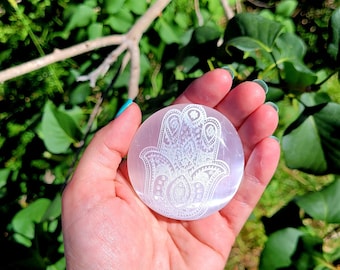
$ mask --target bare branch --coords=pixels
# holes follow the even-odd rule
[[[88,52],[92,51],[96,49],[110,46],[120,44],[123,39],[123,35],[113,35],[81,43],[65,49],[55,49],[52,53],[42,57],[2,71],[0,73],[0,84],[6,81],[28,73],[37,70],[50,64],[58,62]]]
[[[172,0],[157,0],[145,13],[136,23],[131,29],[128,33],[127,35],[131,37],[131,38],[134,37],[136,41],[140,39],[142,35],[148,28],[155,19],[156,18],[161,15],[161,13],[165,8],[171,1]]]
[[[74,46],[64,49],[57,49],[52,53],[45,56],[5,70],[0,72],[0,83],[28,73],[46,66],[96,49],[116,45],[120,45],[112,51],[99,67],[88,75],[79,77],[78,80],[90,80],[90,84],[94,86],[99,76],[103,76],[122,53],[127,50],[131,56],[131,70],[129,86],[129,98],[135,98],[138,94],[140,70],[140,59],[139,42],[143,34],[155,19],[160,15],[163,10],[172,0],[157,0],[139,19],[126,35],[114,35],[84,42]]]
[[[116,49],[111,52],[107,58],[103,61],[101,65],[89,74],[78,77],[77,81],[90,81],[91,88],[92,87],[94,87],[99,77],[105,74],[109,69],[112,63],[116,61],[119,56],[120,55],[127,49],[127,45],[125,39],[124,40]]]
[[[140,58],[139,43],[142,35],[156,18],[160,15],[163,9],[169,4],[171,0],[159,0],[154,3],[134,25],[124,37],[123,43],[112,52],[103,62],[98,68],[86,76],[82,76],[77,80],[90,80],[91,86],[95,85],[97,80],[100,76],[104,76],[112,64],[117,60],[118,56],[124,52],[127,49],[130,55],[131,65],[129,87],[129,92],[128,94],[129,98],[134,99],[138,95],[139,89],[140,65]]]
[[[139,88],[140,68],[140,52],[138,43],[131,43],[129,47],[129,51],[131,55],[130,80],[129,83],[128,99],[135,99],[137,96],[139,92]]]

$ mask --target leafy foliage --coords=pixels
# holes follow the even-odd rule
[[[311,28],[318,32],[307,32],[299,19],[306,4],[293,0],[276,1],[270,8],[262,9],[243,2],[251,12],[238,14],[227,23],[219,0],[200,0],[200,11],[204,24],[200,25],[193,2],[173,0],[143,36],[140,44],[141,62],[140,93],[136,100],[141,107],[145,117],[169,103],[195,78],[212,68],[227,65],[235,72],[234,84],[258,78],[266,81],[270,88],[266,99],[286,106],[280,112],[281,119],[290,119],[281,123],[277,136],[282,135],[283,156],[287,166],[307,173],[320,175],[339,174],[340,162],[339,114],[340,64],[339,48],[340,10],[335,5],[330,8],[308,6],[309,13],[315,19]],[[129,64],[124,69],[124,56],[120,57],[104,78],[100,79],[93,90],[87,83],[77,83],[77,76],[93,71],[113,48],[105,48],[70,59],[0,85],[0,199],[1,229],[0,246],[2,250],[0,264],[6,269],[65,269],[60,219],[60,192],[77,158],[95,131],[112,119],[125,98],[129,77]],[[150,5],[148,1],[132,0],[41,1],[29,0],[18,4],[13,1],[3,1],[0,5],[0,70],[51,52],[56,48],[63,48],[88,40],[108,35],[126,33]],[[340,222],[339,197],[339,178],[334,176],[334,181],[323,189],[295,198],[271,217],[264,219],[268,240],[262,253],[260,263],[260,269],[308,269],[312,266],[321,269],[338,265],[340,258],[340,249],[336,247],[326,252],[322,248],[325,244],[326,235],[317,235],[313,226],[305,222],[311,220],[333,225],[332,230],[336,231]],[[99,115],[92,124],[89,120],[100,97],[104,99]],[[295,216],[287,223],[287,213]]]
[[[284,228],[277,228],[269,234],[269,237],[261,256],[260,269],[330,269],[330,266],[337,265],[340,258],[339,247],[337,247],[331,252],[325,252],[323,248],[324,240],[308,227],[303,228],[300,223],[296,223]],[[340,190],[340,182],[338,178],[319,192],[310,193],[296,198],[291,204],[297,205],[300,209],[304,211],[304,215],[300,217],[301,221],[306,218],[311,217],[316,220],[328,223],[340,223],[340,210],[337,202]],[[270,219],[266,224],[266,230],[271,230],[272,223]],[[281,209],[275,216],[280,216],[282,211]]]

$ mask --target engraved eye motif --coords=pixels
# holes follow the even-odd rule
[[[229,121],[220,113],[210,108],[201,105],[192,104],[188,105],[174,105],[160,111],[153,115],[142,124],[133,141],[128,154],[128,165],[129,175],[133,186],[143,202],[156,212],[167,217],[183,220],[192,220],[205,217],[225,206],[236,192],[242,178],[244,161],[242,145],[235,129]]]

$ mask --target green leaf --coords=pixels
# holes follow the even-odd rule
[[[328,52],[332,57],[334,60],[338,60],[338,64],[339,66],[340,58],[340,8],[337,8],[333,13],[330,19],[329,24],[329,39]]]
[[[285,61],[284,64],[285,80],[289,87],[293,89],[294,90],[301,91],[301,92],[305,91],[306,87],[310,86],[316,82],[317,80],[317,75],[301,62],[299,61],[290,62],[292,61]]]
[[[279,2],[277,6],[276,7],[276,14],[283,15],[281,16],[287,17],[291,17],[293,14],[298,4],[299,3],[295,0],[284,0],[280,2]]]
[[[91,87],[90,89],[89,83],[85,82],[87,83],[82,83],[80,84],[71,92],[70,97],[70,103],[74,105],[76,105],[85,102],[87,97],[89,96],[91,92]]]
[[[42,138],[47,149],[51,152],[56,154],[65,153],[68,149],[71,143],[73,143],[79,140],[81,136],[81,132],[74,120],[71,116],[64,111],[59,110],[55,107],[51,101],[47,101],[45,105],[43,113],[41,128]]]
[[[82,109],[78,106],[74,106],[71,108],[66,109],[65,106],[65,104],[61,104],[57,109],[59,111],[65,114],[72,118],[78,129],[79,129],[78,123],[82,122],[84,118],[84,113]],[[78,140],[81,136],[81,134],[77,134],[77,135],[75,138]]]
[[[8,177],[9,177],[11,170],[6,168],[2,169],[0,169],[0,189],[6,185]]]
[[[320,191],[307,194],[296,199],[296,202],[300,208],[304,209],[306,213],[315,219],[324,221],[328,223],[340,223],[340,205],[339,201],[340,195],[340,180],[338,177],[334,182]]]
[[[278,50],[274,50],[274,55],[277,62],[287,61],[288,60],[293,61],[300,60],[302,61],[307,51],[307,47],[304,42],[300,37],[293,33],[285,33],[281,35],[280,35],[276,41],[275,45]]]
[[[282,148],[285,158],[287,166],[294,169],[298,169],[308,173],[319,174],[340,173],[340,138],[338,134],[340,134],[340,105],[332,102],[326,103],[316,104],[316,100],[318,99],[318,95],[306,94],[300,97],[304,100],[309,99],[309,103],[314,103],[305,108],[300,115],[285,131],[282,140]]]
[[[0,169],[0,199],[5,196],[7,192],[6,191],[7,180],[10,175],[11,171],[10,169],[4,168],[5,169]]]
[[[103,34],[102,35],[103,28],[103,24],[101,23],[95,23],[97,22],[90,24],[88,28],[88,35],[90,40],[92,40],[102,36]]]
[[[175,14],[174,20],[177,24],[178,25],[183,29],[187,29],[191,22],[191,19],[188,13],[179,11]]]
[[[119,12],[122,9],[125,2],[125,0],[113,0],[115,1],[109,0],[105,0],[104,3],[104,7],[107,13],[111,14],[115,14]]]
[[[314,121],[312,116],[310,116],[306,119],[302,119],[302,114],[296,121],[291,124],[288,128],[293,126],[297,122],[298,126],[288,133],[287,129],[285,134],[282,139],[282,147],[287,167],[294,169],[298,169],[308,173],[323,174],[327,169],[327,162],[324,155],[320,138],[316,131],[315,121]]]
[[[140,15],[144,14],[148,6],[147,1],[133,0],[127,0],[125,4],[126,7],[134,13],[138,15]],[[107,0],[109,1],[111,0]]]
[[[248,37],[248,41],[252,42],[251,48],[257,44],[259,45],[267,51],[271,51],[273,47],[276,40],[282,32],[282,27],[280,24],[273,21],[265,18],[260,15],[256,14],[248,13],[240,13],[233,17],[233,18],[228,24],[225,34],[226,41],[227,47],[231,44],[235,44],[235,41],[233,39],[241,37]],[[244,43],[244,38],[240,41],[236,42],[236,43],[240,43],[247,48],[247,47]]]
[[[52,265],[47,266],[46,269],[47,270],[65,270],[66,268],[66,261],[64,256],[63,258],[62,258],[58,261]]]
[[[270,235],[266,243],[261,255],[259,269],[262,270],[273,270],[282,268],[290,266],[292,262],[291,257],[294,253],[298,243],[299,238],[304,234],[300,231],[293,228],[285,228],[287,229],[280,230]]]
[[[155,27],[155,28],[163,41],[167,44],[178,43],[180,43],[180,38],[182,34],[182,33],[178,26],[170,24],[162,17],[160,17],[157,21]]]
[[[76,28],[80,28],[85,27],[91,23],[96,18],[96,14],[95,10],[91,7],[87,5],[83,4],[82,4],[75,6],[72,11],[71,16],[67,25],[66,24],[65,32],[68,32]]]
[[[105,24],[109,25],[113,30],[119,33],[124,33],[128,31],[131,27],[133,25],[134,19],[132,15],[128,9],[122,8],[119,12],[114,15],[111,15],[105,22]]]
[[[12,225],[15,232],[29,239],[33,239],[35,230],[35,224],[40,222],[50,204],[50,200],[44,198],[40,198],[32,203],[27,207],[21,210],[13,217],[12,221]]]
[[[188,56],[184,58],[181,64],[181,68],[184,73],[188,73],[198,62],[199,64],[199,58],[198,58],[194,56]]]
[[[194,30],[192,37],[196,42],[198,44],[203,44],[207,42],[216,40],[219,38],[220,34],[218,30],[209,26],[201,26],[203,27],[199,27]]]
[[[246,51],[253,51],[257,50],[262,49],[268,52],[271,52],[271,48],[262,43],[257,39],[256,39],[249,37],[239,37],[232,39],[228,42],[228,46],[232,46],[238,48],[239,50]]]
[[[61,197],[60,193],[57,193],[54,199],[50,204],[46,211],[41,219],[41,221],[50,221],[54,220],[61,215]]]

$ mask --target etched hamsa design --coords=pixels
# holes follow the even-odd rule
[[[208,207],[207,203],[213,196],[217,186],[223,178],[227,177],[231,173],[227,163],[217,159],[221,141],[221,124],[216,118],[207,116],[203,106],[192,104],[184,107],[182,111],[175,109],[169,110],[164,116],[161,124],[159,137],[157,146],[149,146],[144,148],[140,153],[145,169],[144,199],[150,207],[168,217],[179,217],[182,219],[195,219],[204,215]]]

